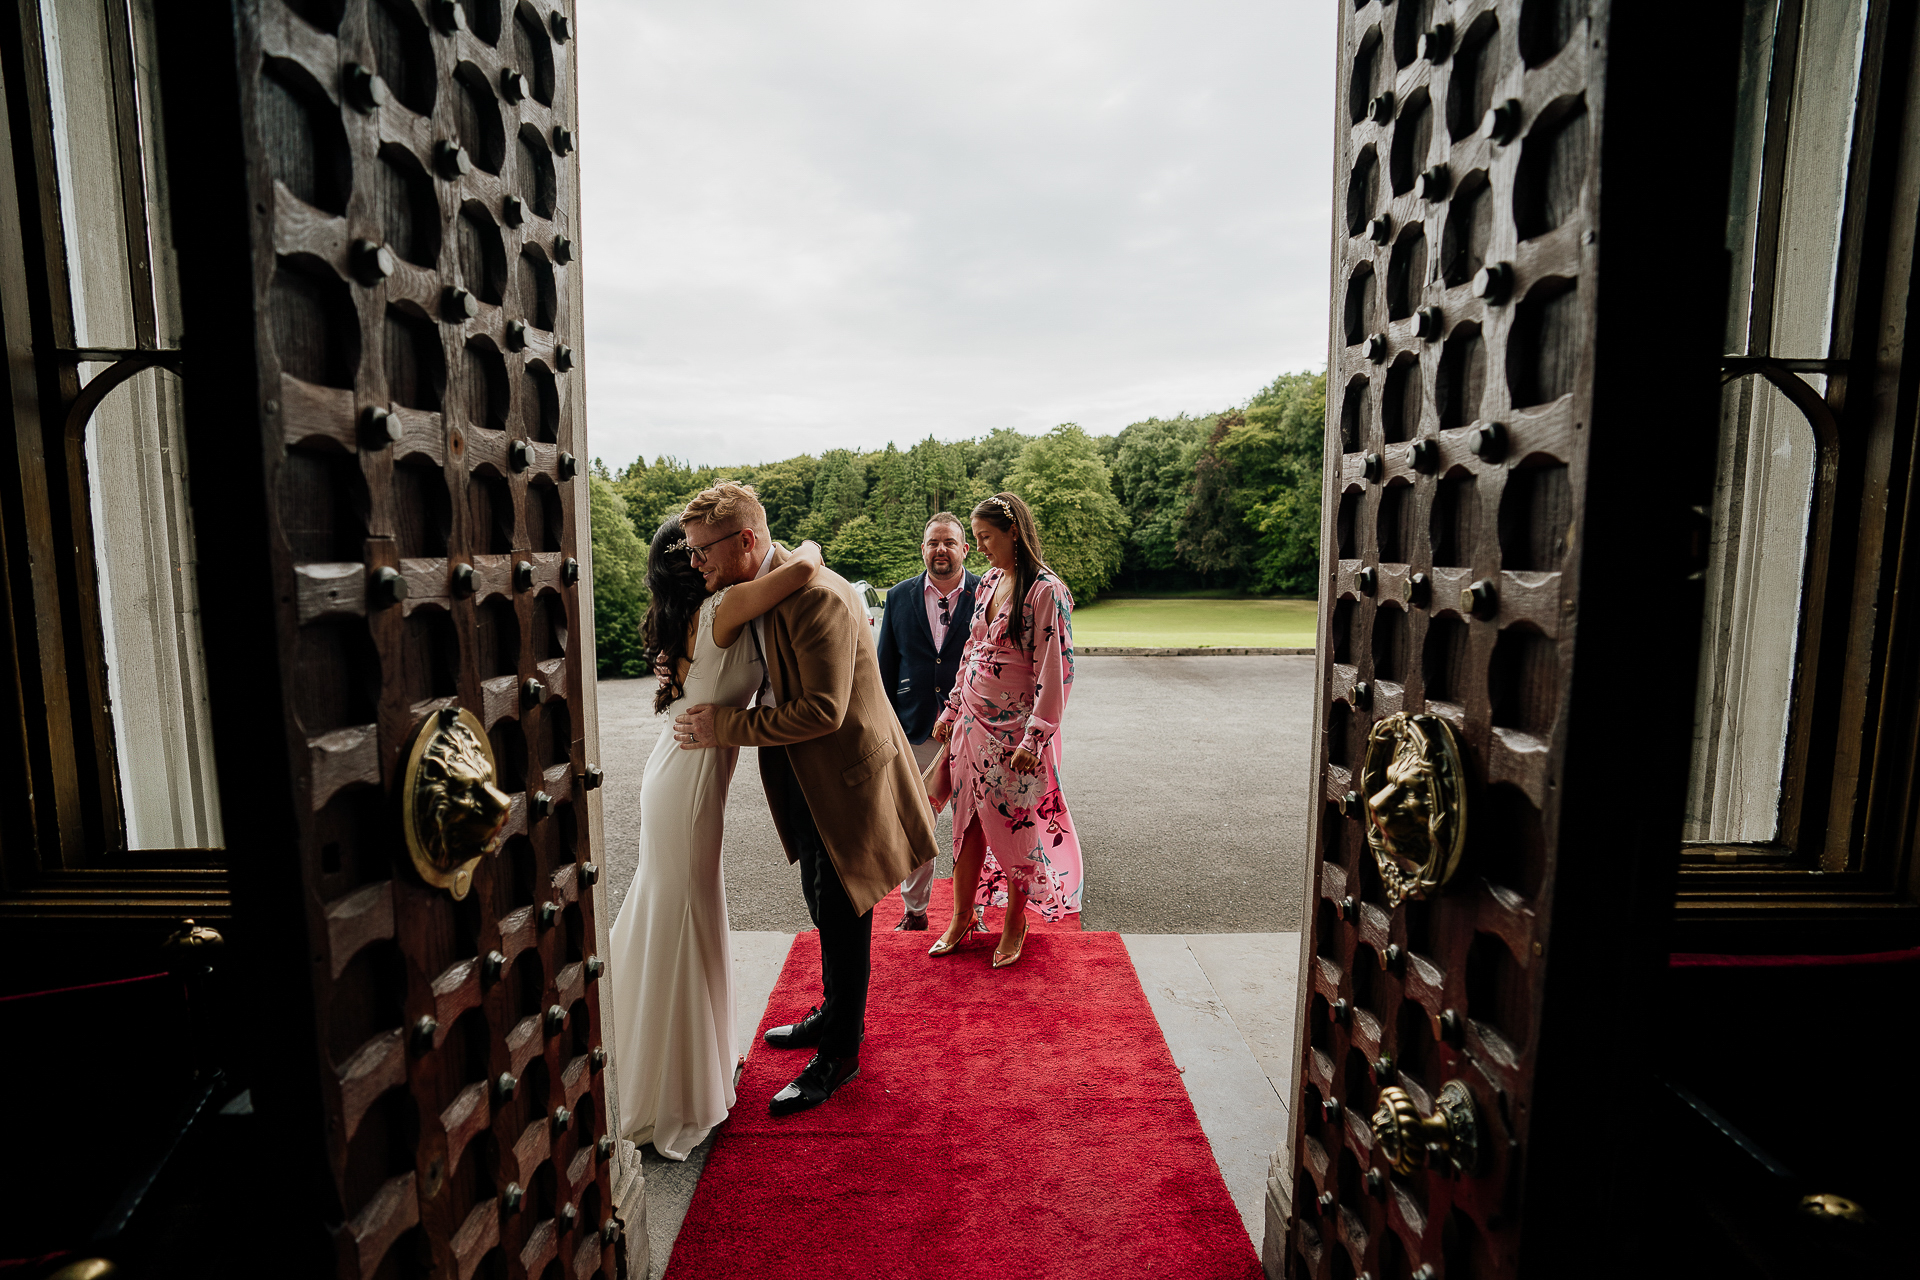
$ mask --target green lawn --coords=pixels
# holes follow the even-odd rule
[[[1101,598],[1094,603],[1074,610],[1072,621],[1075,646],[1173,647],[1226,646],[1312,648],[1316,643],[1317,603],[1313,600],[1212,598],[1188,596]]]

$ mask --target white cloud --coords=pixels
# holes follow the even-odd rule
[[[579,18],[587,402],[592,451],[612,463],[666,452],[701,462],[756,462],[829,447],[975,435],[1001,425],[1036,431],[1069,419],[1103,433],[1150,414],[1217,408],[1243,398],[1280,371],[1324,365],[1335,10],[1323,0],[1190,0],[1180,5],[1137,0],[977,1],[963,9],[886,0],[585,0]]]

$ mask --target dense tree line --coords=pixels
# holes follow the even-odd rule
[[[866,452],[838,449],[757,466],[696,467],[665,456],[611,473],[596,458],[590,480],[597,638],[602,674],[641,675],[648,665],[639,649],[636,624],[645,609],[645,551],[659,525],[697,492],[723,478],[754,485],[778,540],[815,539],[836,571],[882,588],[920,571],[919,541],[928,516],[943,509],[965,516],[980,499],[1006,489],[1021,495],[1035,510],[1049,561],[1081,604],[1112,587],[1135,590],[1223,588],[1261,594],[1311,594],[1317,570],[1326,389],[1324,374],[1284,374],[1241,405],[1215,413],[1136,422],[1113,436],[1094,437],[1072,423],[1032,437],[1004,427],[976,440],[942,442],[930,436],[909,447]]]

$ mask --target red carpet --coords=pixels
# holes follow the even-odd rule
[[[821,1108],[780,1121],[768,1117],[767,1100],[806,1064],[806,1052],[751,1048],[732,1118],[720,1131],[672,1254],[667,1280],[760,1277],[1057,1280],[1138,1275],[1259,1280],[1261,1269],[1118,934],[1078,932],[1078,920],[1032,930],[1021,963],[1000,973],[988,969],[992,935],[941,961],[924,955],[935,934],[881,932],[898,919],[897,900],[877,913],[873,973],[861,1074]],[[789,1021],[818,999],[818,935],[796,937],[761,1029]],[[933,915],[943,919],[950,898],[935,897]]]

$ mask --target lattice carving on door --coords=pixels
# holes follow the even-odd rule
[[[272,491],[298,782],[309,814],[298,848],[304,874],[339,1276],[613,1277],[621,1254],[612,1214],[600,1001],[584,790],[598,775],[584,763],[574,482],[582,424],[571,370],[579,302],[572,236],[574,59],[570,15],[542,0],[262,0],[242,6],[241,66],[252,189],[263,420],[280,455]],[[424,885],[410,871],[394,798],[410,733],[437,708],[469,708],[485,723],[511,807],[502,849],[482,861],[464,901]]]
[[[1576,0],[1377,0],[1343,9],[1338,123],[1341,226],[1329,406],[1329,576],[1320,800],[1312,824],[1318,856],[1304,1053],[1296,1128],[1289,1275],[1391,1279],[1513,1276],[1522,1206],[1518,1203],[1555,859],[1556,787],[1563,764],[1562,712],[1571,662],[1589,387],[1590,277],[1597,143],[1588,97],[1604,6]],[[1468,848],[1460,873],[1432,899],[1391,909],[1367,842],[1358,775],[1370,725],[1400,711],[1436,714],[1456,730],[1469,777]],[[1443,1083],[1465,1082],[1486,1126],[1481,1174],[1392,1173],[1369,1126],[1382,1085],[1399,1085],[1428,1116]]]

